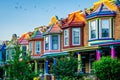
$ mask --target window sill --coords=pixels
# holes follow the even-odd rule
[[[99,39],[94,39],[88,40],[88,42],[101,40],[114,40],[114,38],[101,38]]]

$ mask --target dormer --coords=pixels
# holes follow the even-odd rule
[[[32,34],[32,32],[27,32],[29,33],[22,34],[20,38],[18,40],[18,44],[22,45],[20,46],[22,51],[24,54],[28,53],[28,49],[29,41],[28,40]]]
[[[66,49],[64,48],[69,48],[81,46],[83,45],[83,28],[85,24],[85,16],[83,12],[77,11],[78,12],[74,12],[68,15],[69,16],[65,19],[62,19],[61,21],[62,27],[61,27],[63,31],[62,36],[63,34],[63,48]]]
[[[33,34],[29,40],[29,50],[33,58],[36,58],[43,54],[44,45],[42,44],[44,44],[44,40],[42,34],[42,32],[37,29],[33,32]]]
[[[60,36],[61,32],[61,29],[58,23],[58,19],[57,16],[53,16],[49,25],[49,26],[48,30],[44,33],[44,45],[45,49],[44,47],[45,54],[48,54],[52,52],[52,53],[56,52],[60,52],[61,50],[61,46],[60,48],[61,44],[59,43],[61,43],[60,39],[61,41],[61,34]]]
[[[94,43],[107,41],[109,40],[113,40],[114,38],[113,34],[114,26],[114,19],[116,15],[117,7],[113,1],[106,0],[102,0],[98,2],[94,4],[94,5],[91,12],[86,16],[88,23],[89,38],[88,42],[89,40],[89,45],[93,45]]]

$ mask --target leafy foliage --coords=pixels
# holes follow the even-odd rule
[[[53,70],[54,75],[55,73],[55,76],[58,76],[63,80],[74,80],[76,78],[77,80],[78,76],[77,71],[78,62],[76,58],[70,56],[69,58],[63,57],[62,57],[59,59],[57,59],[56,65],[54,69]],[[81,77],[81,76],[80,75],[80,77]],[[74,78],[74,79],[73,79],[73,78]]]
[[[34,71],[32,71],[32,67],[29,63],[30,59],[30,56],[22,54],[22,51],[20,50],[20,46],[16,46],[15,48],[15,52],[13,56],[13,57],[12,61],[11,59],[9,63],[10,65],[5,68],[8,73],[10,74],[9,78],[12,80],[16,79],[15,80],[17,79],[18,80],[32,80],[35,75],[34,76]]]
[[[117,58],[113,59],[110,57],[102,57],[100,60],[93,63],[93,68],[95,69],[95,73],[97,77],[101,80],[120,80],[120,75],[119,77],[120,69],[120,63]]]

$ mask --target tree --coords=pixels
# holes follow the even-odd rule
[[[34,71],[32,71],[32,68],[30,64],[29,65],[30,57],[31,56],[25,55],[24,55],[20,49],[20,47],[18,44],[15,48],[15,52],[13,56],[12,60],[9,61],[9,65],[10,64],[6,69],[5,67],[6,71],[11,75],[9,76],[11,80],[15,80],[13,79],[18,80],[32,80],[35,75],[34,76]]]
[[[93,63],[93,67],[95,70],[95,75],[101,80],[120,80],[120,75],[119,77],[120,69],[120,63],[117,58],[113,59],[110,57],[102,57],[100,60]]]
[[[74,80],[75,78],[76,77],[77,79],[78,75],[76,74],[77,72],[78,62],[76,58],[72,57],[71,56],[67,58],[65,55],[64,57],[62,57],[59,59],[57,59],[56,64],[56,66],[52,66],[55,68],[53,68],[53,72],[55,76],[60,76],[58,77],[62,78],[62,80]],[[74,78],[74,79],[73,79],[73,78]]]

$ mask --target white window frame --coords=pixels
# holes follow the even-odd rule
[[[45,46],[45,50],[49,50],[49,36],[45,36],[45,41],[44,42]],[[48,49],[46,49],[46,38],[48,38]]]
[[[36,54],[40,54],[41,52],[41,41],[36,41],[35,44],[35,52]],[[36,43],[39,43],[39,50],[37,50],[38,48],[38,44]]]
[[[69,29],[65,29],[64,32],[64,46],[69,46]],[[68,38],[68,44],[65,44],[65,38]],[[65,35],[65,32],[67,32],[67,35]]]
[[[80,34],[81,30],[80,28],[72,28],[72,45],[80,45],[81,40],[80,42],[81,38],[80,39],[81,32]],[[78,34],[79,39],[78,37],[79,40],[79,43],[77,44],[74,43],[74,36],[73,31],[77,29],[78,31],[79,29],[79,36]]]
[[[99,31],[100,33],[99,32],[100,39],[110,38],[110,31],[111,25],[110,18],[102,18],[104,19],[100,19],[99,23],[100,23],[99,27]],[[109,30],[108,37],[102,37],[102,20],[108,20],[108,24]]]
[[[97,20],[95,19],[96,20],[91,20],[90,23],[89,27],[90,26],[89,30],[90,28],[90,34],[89,37],[90,35],[90,40],[93,40],[97,38],[97,26],[98,28],[97,24]],[[95,38],[92,38],[92,25],[91,27],[92,22],[95,22]]]
[[[59,50],[59,35],[52,35],[52,50]],[[53,36],[57,36],[58,41],[57,44],[57,49],[53,49]]]

